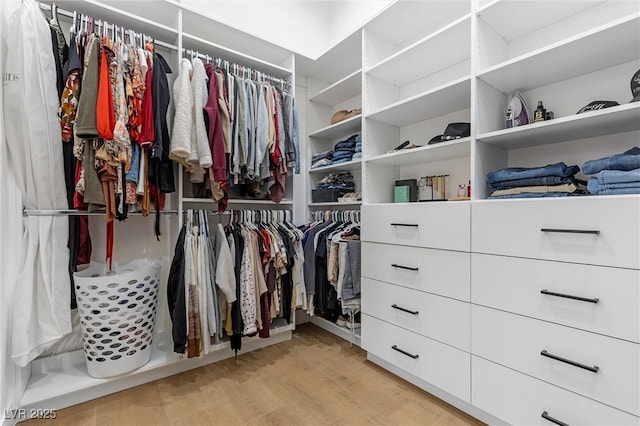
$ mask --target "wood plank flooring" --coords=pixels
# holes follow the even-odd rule
[[[345,425],[481,425],[482,423],[368,361],[364,351],[311,324],[298,325],[292,340],[170,377],[58,411],[56,420],[31,420],[21,425],[141,425]]]

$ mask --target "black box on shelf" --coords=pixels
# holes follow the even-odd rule
[[[312,190],[312,203],[333,202],[337,202],[339,198],[351,191],[344,189],[327,188],[325,189],[316,189]]]

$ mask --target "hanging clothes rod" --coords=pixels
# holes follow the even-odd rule
[[[178,52],[178,47],[172,44],[150,37],[155,45],[163,47],[170,50]],[[57,8],[57,15],[69,18],[72,22],[74,18],[74,13],[63,9]],[[47,11],[51,11],[51,6],[45,3],[39,2],[40,9]],[[75,16],[79,15],[76,12]]]
[[[32,209],[23,209],[23,217],[34,216],[104,216],[106,212],[100,211],[95,211],[91,212],[72,209],[54,209],[50,210]],[[170,216],[179,214],[178,210],[165,210],[160,212],[160,214]],[[226,211],[221,213],[212,210],[207,212],[208,215],[229,215],[232,213]],[[127,216],[142,216],[142,212],[130,212]],[[154,216],[156,212],[154,211],[147,216]],[[187,212],[184,210],[183,214]]]

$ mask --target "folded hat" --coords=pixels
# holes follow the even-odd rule
[[[630,102],[633,102],[640,101],[640,70],[638,70],[634,75],[631,80],[630,85],[633,98]]]
[[[350,118],[358,115],[362,113],[362,109],[360,108],[356,108],[358,109],[348,110],[340,110],[336,112],[332,115],[330,123],[333,125],[348,118]]]
[[[576,114],[580,114],[585,112],[594,111],[606,108],[617,106],[619,105],[619,103],[615,101],[592,101],[587,105],[581,108]]]

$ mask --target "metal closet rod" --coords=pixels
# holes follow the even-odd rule
[[[172,44],[156,39],[152,37],[148,37],[153,40],[154,44],[178,52],[178,47]],[[57,15],[62,16],[72,19],[74,18],[74,12],[68,11],[63,9],[57,8]],[[41,9],[46,11],[50,11],[51,6],[45,3],[39,2],[40,8]],[[133,32],[140,33],[135,31]]]
[[[260,77],[271,81],[289,85],[290,86],[292,82],[281,78],[275,77],[257,70],[252,70],[259,73]],[[153,43],[164,48],[178,52],[178,47],[172,44],[150,37],[153,41]],[[197,50],[182,48],[182,53],[187,54],[191,53],[197,55],[199,58],[207,60],[213,56],[201,54]],[[68,11],[63,9],[57,8],[57,14],[73,20],[74,16],[74,12]],[[216,58],[225,62],[230,66],[234,66],[251,71],[252,69],[243,65],[234,63],[221,58]],[[49,11],[51,6],[45,3],[39,2],[40,7],[42,10]]]
[[[103,211],[95,211],[91,212],[72,209],[53,209],[49,210],[41,209],[23,209],[23,216],[27,217],[28,216],[103,216],[107,213]],[[159,214],[169,216],[179,214],[178,210],[162,210]],[[232,213],[226,211],[222,213],[212,210],[207,212],[207,214],[214,215],[228,215]],[[142,216],[142,212],[130,212],[127,216]],[[154,216],[156,212],[152,211],[148,216]],[[182,212],[185,214],[186,210]]]

